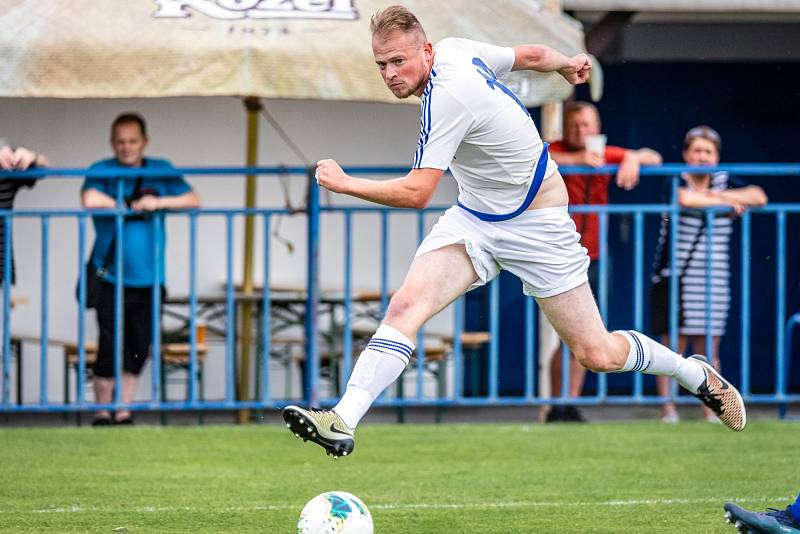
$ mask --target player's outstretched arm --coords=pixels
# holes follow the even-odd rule
[[[319,185],[335,192],[349,195],[385,205],[395,207],[423,208],[428,204],[443,174],[442,170],[430,168],[413,169],[404,177],[388,180],[376,180],[357,178],[347,175],[335,161],[330,159],[318,161],[315,176]]]
[[[512,70],[532,70],[540,72],[559,72],[571,85],[587,82],[591,68],[591,62],[586,54],[579,54],[573,57],[569,57],[547,46],[530,44],[532,45],[519,45],[514,47],[515,59]]]

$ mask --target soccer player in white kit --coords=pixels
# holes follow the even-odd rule
[[[354,428],[381,392],[399,377],[411,358],[417,333],[425,322],[465,292],[488,282],[504,268],[521,278],[524,293],[533,297],[581,364],[596,372],[632,371],[673,377],[714,411],[732,430],[742,430],[746,423],[745,407],[738,391],[699,356],[685,358],[636,331],[606,331],[587,282],[588,256],[567,210],[568,198],[564,182],[523,103],[497,78],[514,70],[557,72],[573,85],[587,81],[592,64],[584,53],[571,58],[540,44],[504,47],[449,37],[432,46],[417,18],[403,6],[392,6],[376,13],[371,20],[373,53],[381,75],[397,98],[421,97],[421,132],[411,171],[404,177],[382,181],[350,177],[332,159],[317,162],[317,183],[330,190],[394,207],[425,208],[448,166],[459,187],[458,204],[447,210],[420,245],[403,284],[392,297],[381,325],[357,360],[344,394],[333,410],[287,406],[282,413],[287,425],[298,437],[319,444],[335,457],[347,455],[354,449]]]

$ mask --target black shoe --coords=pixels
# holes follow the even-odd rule
[[[304,441],[310,440],[324,448],[327,454],[336,458],[350,454],[354,448],[354,433],[333,410],[312,408],[307,410],[297,406],[287,406],[283,411],[283,417],[287,426],[296,436]]]
[[[578,422],[583,423],[587,422],[581,411],[575,406],[571,405],[564,405],[564,416],[563,421],[572,422]]]
[[[116,419],[114,424],[117,425],[135,425],[134,420],[132,416],[128,416],[128,417]]]
[[[551,405],[550,409],[547,415],[546,420],[547,423],[562,422],[566,421],[565,416],[565,407],[560,405]]]
[[[108,426],[112,425],[112,419],[108,416],[97,416],[92,419],[91,426],[95,427],[102,426]]]

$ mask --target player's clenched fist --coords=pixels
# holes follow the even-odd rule
[[[345,184],[350,178],[343,171],[339,164],[335,161],[331,159],[325,159],[317,162],[317,166],[315,176],[318,184],[334,192],[342,193],[345,192]]]
[[[590,58],[585,54],[582,53],[570,58],[568,66],[560,69],[558,71],[568,82],[574,85],[584,83],[587,81],[592,67]]]

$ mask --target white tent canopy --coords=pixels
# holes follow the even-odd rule
[[[369,101],[395,101],[378,75],[372,56],[368,26],[371,14],[388,4],[383,0],[135,0],[0,0],[0,89],[0,97],[46,97],[87,98],[233,95],[275,98]],[[419,16],[432,42],[447,36],[458,36],[504,45],[536,42],[546,44],[570,55],[584,49],[581,26],[568,17],[544,13],[538,3],[524,0],[494,0],[490,2],[409,0],[404,4]],[[571,87],[554,74],[516,73],[515,87],[528,106],[569,96]]]
[[[569,10],[610,11],[665,12],[673,11],[686,12],[737,12],[762,13],[800,12],[800,2],[796,0],[563,0],[563,8]]]

